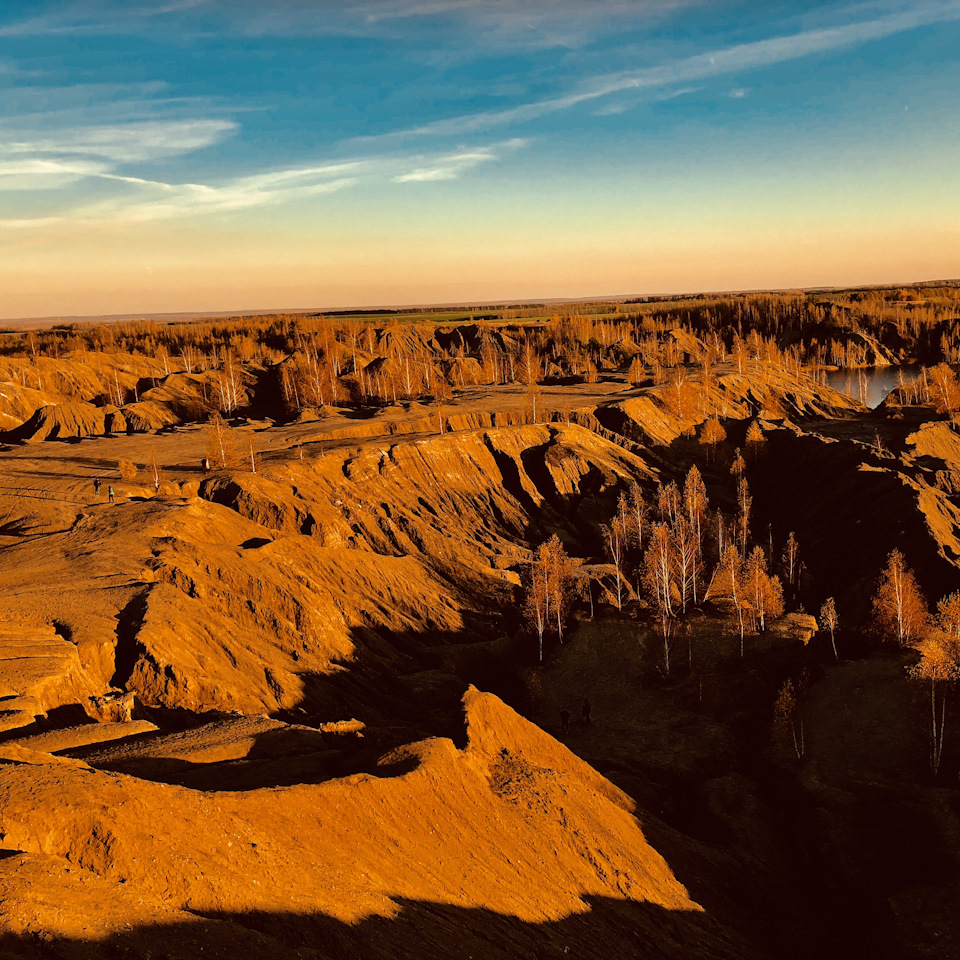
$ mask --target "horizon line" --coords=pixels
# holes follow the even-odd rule
[[[663,298],[742,296],[795,292],[806,293],[839,291],[880,290],[896,287],[920,287],[960,285],[960,277],[952,278],[917,280],[896,280],[880,283],[797,286],[788,285],[766,288],[740,288],[621,293],[578,297],[533,297],[470,301],[415,302],[404,304],[390,303],[327,307],[291,307],[247,308],[238,310],[126,312],[112,314],[56,315],[0,318],[2,324],[110,323],[128,321],[156,321],[160,319],[194,318],[200,320],[228,319],[235,317],[272,316],[285,314],[317,316],[374,312],[399,312],[482,309],[511,309],[537,305],[590,304],[608,302],[648,301]]]

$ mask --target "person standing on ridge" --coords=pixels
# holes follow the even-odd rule
[[[99,477],[96,477],[93,482],[95,497],[99,499],[100,495],[101,487],[101,481]]]
[[[115,503],[115,495],[113,486],[109,484],[108,489],[108,499],[110,503]]]

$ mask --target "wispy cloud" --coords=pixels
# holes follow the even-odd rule
[[[499,152],[492,148],[485,148],[475,150],[455,153],[438,157],[426,165],[420,165],[409,171],[397,174],[391,178],[394,183],[419,183],[457,179],[462,174],[481,164],[499,159]],[[510,149],[516,149],[526,145],[527,141],[516,139],[500,146]]]
[[[382,0],[352,0],[349,4],[332,0],[288,0],[265,8],[261,3],[240,1],[225,12],[234,29],[249,34],[268,36],[309,34],[317,36],[399,36],[426,22],[443,34],[445,50],[455,46],[459,58],[472,46],[474,55],[482,49],[576,47],[599,35],[615,32],[625,23],[645,23],[704,0],[592,0],[587,4],[568,0]]]
[[[366,27],[394,23],[404,24],[416,19],[446,19],[452,26],[460,29],[474,44],[496,49],[519,47],[547,48],[556,47],[575,49],[601,35],[617,32],[628,24],[636,25],[658,19],[679,9],[696,5],[700,0],[593,0],[589,3],[579,3],[568,0],[427,0],[423,3],[404,0],[362,0],[351,6],[351,11],[362,12]]]
[[[100,0],[85,0],[69,4],[53,13],[20,20],[0,27],[0,37],[54,36],[82,33],[97,33],[110,32],[116,34],[139,31],[158,19],[180,14],[201,6],[203,0],[184,0],[163,4],[143,5],[111,3]]]
[[[831,53],[933,24],[960,19],[960,0],[947,0],[942,3],[926,4],[890,15],[840,26],[806,31],[727,47],[651,66],[588,78],[567,93],[500,110],[479,112],[431,122],[403,130],[372,137],[358,138],[356,142],[422,136],[457,136],[508,125],[528,122],[593,101],[627,91],[649,90],[756,70],[818,54]]]
[[[662,102],[676,99],[698,91],[702,88],[698,86],[685,86],[656,94],[654,97],[640,97],[634,96],[603,105],[594,111],[594,116],[613,116],[621,114],[633,109],[643,102],[650,102],[651,99]]]
[[[269,171],[223,181],[219,184],[169,183],[112,173],[107,164],[89,161],[58,161],[35,158],[0,163],[0,189],[38,189],[43,186],[60,186],[86,177],[117,181],[127,186],[126,192],[103,201],[77,205],[60,216],[0,220],[0,227],[20,230],[48,228],[51,224],[109,222],[138,223],[234,212],[283,204],[335,193],[362,183],[392,182],[397,183],[427,182],[453,179],[484,163],[496,161],[506,152],[526,146],[526,140],[512,140],[496,145],[434,156],[400,154],[357,158],[349,161]]]
[[[79,0],[50,14],[27,18],[0,27],[0,37],[55,36],[74,34],[133,35],[168,27],[182,37],[203,36],[210,32],[259,37],[404,37],[425,23],[444,36],[440,47],[457,59],[478,55],[481,51],[526,48],[577,47],[601,35],[613,33],[626,24],[646,23],[706,0],[590,0],[589,4],[566,0],[346,0],[279,0],[266,6],[259,0],[183,0],[162,4],[129,4],[116,0]]]
[[[308,171],[290,171],[281,185],[273,174],[233,180],[218,186],[199,184],[148,184],[158,189],[161,195],[139,200],[120,198],[74,211],[69,219],[134,223],[174,219],[182,217],[234,212],[275,205],[333,193],[354,185],[358,181],[352,177],[327,178],[314,176]]]
[[[159,121],[145,121],[62,130],[51,136],[37,136],[27,139],[13,139],[10,129],[6,130],[5,142],[0,143],[0,155],[31,155],[82,156],[97,157],[120,163],[151,161],[185,154],[213,145],[238,128],[237,122],[231,120],[203,118]]]
[[[184,217],[228,213],[275,205],[336,192],[348,188],[357,182],[355,177],[334,175],[360,167],[356,164],[342,164],[325,167],[280,171],[228,180],[218,185],[190,183],[175,184],[106,174],[94,169],[77,170],[77,176],[102,177],[124,182],[136,190],[98,202],[78,205],[60,215],[0,220],[0,227],[20,230],[43,229],[55,224],[78,223],[142,223],[175,219]],[[0,189],[4,188],[3,169],[0,165]]]
[[[110,176],[109,171],[101,164],[32,157],[34,158],[9,161],[0,160],[0,190],[43,190],[66,185],[84,178]]]
[[[613,116],[651,99],[664,100],[692,92],[713,78],[729,78],[717,89],[739,99],[750,92],[737,75],[814,55],[832,53],[931,24],[960,19],[960,0],[940,0],[866,19],[865,7],[859,8],[860,20],[721,47],[708,52],[649,63],[624,58],[620,63],[639,63],[634,68],[566,82],[555,95],[533,99],[526,89],[556,89],[556,62],[527,87],[516,83],[504,93],[492,82],[475,88],[483,103],[514,103],[437,120],[437,112],[425,114],[427,121],[406,129],[342,142],[327,157],[349,148],[361,155],[336,163],[300,155],[300,165],[260,171],[244,177],[205,177],[186,165],[142,166],[193,154],[227,141],[241,129],[234,117],[250,102],[235,104],[230,113],[195,100],[159,97],[172,91],[164,82],[125,86],[90,84],[69,89],[26,87],[21,99],[30,113],[0,121],[0,192],[58,190],[89,179],[90,190],[72,190],[73,202],[64,204],[63,220],[149,222],[189,216],[225,214],[331,194],[367,183],[426,184],[452,180],[501,160],[526,140],[474,145],[485,131],[522,124],[586,104],[600,116]],[[688,4],[694,0],[607,0],[586,4],[565,0],[356,0],[347,4],[324,0],[278,0],[268,13],[305,24],[324,13],[333,21],[348,21],[367,31],[379,25],[451,18],[475,25],[484,36],[537,33],[554,38],[587,22],[590,17],[649,17]],[[140,29],[165,17],[173,23],[198,11],[215,19],[230,13],[250,26],[265,8],[247,1],[185,0],[175,4],[126,7],[112,30]],[[0,37],[100,29],[116,2],[79,3],[57,14],[0,28]],[[21,216],[0,223],[20,229],[51,224],[50,209],[39,210],[36,220]],[[437,149],[415,151],[406,144],[418,137],[436,138]],[[559,62],[584,64],[583,57],[560,57]],[[526,76],[512,60],[512,76]],[[854,9],[832,14],[852,19]],[[336,23],[318,29],[340,30]]]
[[[0,228],[39,232],[58,224],[164,221],[182,217],[213,216],[291,203],[332,194],[365,183],[422,183],[455,179],[521,145],[522,141],[432,151],[377,151],[335,162],[305,161],[280,169],[263,169],[269,161],[247,161],[257,172],[244,176],[199,175],[190,155],[224,143],[241,128],[234,116],[262,105],[231,101],[227,107],[202,98],[174,98],[169,82],[148,80],[137,83],[85,83],[67,86],[30,83],[9,92],[14,112],[0,119],[0,195],[23,194],[8,207],[8,218],[0,221]],[[54,34],[98,30],[115,4],[110,2],[79,3],[47,16],[0,28],[0,35],[10,38],[47,32]],[[184,2],[158,6],[127,7],[110,30],[138,29],[162,16],[181,16],[198,6],[214,18],[223,8],[218,3]],[[33,196],[42,191],[60,191],[56,196],[39,203]],[[56,215],[50,215],[53,201],[60,207]],[[36,217],[30,217],[28,206],[36,208]]]

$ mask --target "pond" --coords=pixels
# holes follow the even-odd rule
[[[904,382],[909,383],[916,375],[919,368],[912,365],[892,365],[894,366],[853,369],[840,369],[826,372],[827,383],[836,390],[846,393],[858,400],[862,397],[865,404],[871,409],[877,407],[899,383],[901,374]]]

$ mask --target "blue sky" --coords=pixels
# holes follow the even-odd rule
[[[681,0],[358,0],[354,3],[173,1],[84,3],[0,3],[0,313],[2,317],[339,306],[905,281],[960,276],[960,0],[911,3],[700,3]]]

